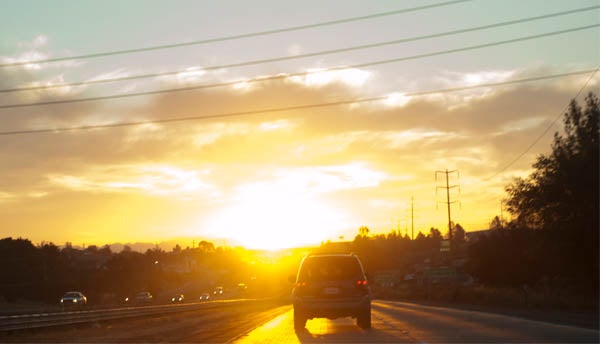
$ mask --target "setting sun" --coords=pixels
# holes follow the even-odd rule
[[[256,184],[242,187],[233,203],[214,215],[207,226],[211,235],[230,238],[236,242],[250,248],[270,249],[270,250],[318,243],[330,239],[335,232],[350,225],[349,218],[344,212],[299,189],[295,190],[286,189],[270,184]]]

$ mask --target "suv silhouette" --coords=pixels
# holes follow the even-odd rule
[[[333,319],[341,317],[349,317],[356,318],[358,326],[368,330],[371,326],[371,293],[363,267],[358,257],[354,254],[310,254],[302,260],[297,274],[293,291],[294,325],[295,330],[303,330],[308,319],[323,317]]]

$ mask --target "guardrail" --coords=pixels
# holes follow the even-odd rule
[[[28,314],[0,316],[0,332],[13,331],[56,326],[61,326],[127,318],[179,312],[222,307],[242,303],[255,302],[260,300],[254,299],[238,299],[236,300],[222,300],[168,305],[140,306],[92,310],[72,311],[68,311],[48,313]]]

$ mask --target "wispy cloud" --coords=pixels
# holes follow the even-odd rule
[[[51,183],[76,191],[101,193],[108,192],[139,192],[151,195],[175,197],[181,197],[186,199],[197,198],[208,198],[217,196],[219,192],[215,186],[203,180],[203,176],[211,172],[207,171],[188,170],[168,165],[141,165],[143,166],[103,167],[79,176],[69,175],[49,175],[48,178]]]

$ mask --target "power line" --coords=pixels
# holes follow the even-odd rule
[[[371,19],[400,14],[413,12],[471,1],[472,0],[456,0],[421,6],[378,13],[369,15],[353,17],[310,24],[270,30],[220,37],[209,39],[178,43],[130,49],[87,54],[68,57],[62,57],[27,61],[23,61],[0,64],[0,67],[10,67],[31,64],[37,64],[62,61],[68,60],[93,58],[151,51],[168,49],[189,46],[206,44],[253,37],[296,31],[334,25],[347,23]]]
[[[570,105],[570,101],[564,108],[545,129],[526,149],[510,162],[493,175],[482,180],[488,181],[494,178],[502,173],[506,170],[527,153],[532,148],[538,143],[541,138],[547,134],[547,133],[555,124],[567,110]],[[598,71],[600,67],[598,67],[592,71],[590,76],[585,83],[579,90],[573,99],[577,99]]]
[[[409,37],[401,39],[349,47],[322,51],[304,54],[243,62],[245,64],[225,65],[215,66],[203,68],[203,70],[211,70],[231,67],[235,67],[298,59],[332,54],[373,48],[435,38],[477,31],[511,25],[539,20],[576,13],[599,9],[600,5],[588,7],[525,18],[480,26],[437,33],[433,34]],[[88,85],[112,82],[134,80],[155,77],[169,76],[189,72],[186,70],[179,70],[177,71],[172,71],[142,74],[96,80],[92,80],[58,84],[33,86],[5,89],[1,89],[0,93],[4,93],[35,90]]]
[[[117,94],[105,96],[71,99],[51,101],[14,104],[0,105],[0,109],[16,108],[34,106],[62,104],[124,98],[176,92],[218,87],[246,82],[256,82],[301,76],[331,71],[366,67],[393,63],[424,58],[490,47],[534,39],[573,32],[592,28],[600,26],[600,24],[593,24],[579,27],[529,36],[460,48],[416,55],[398,58],[375,61],[352,65],[339,67],[333,67],[315,71],[302,72],[276,76],[258,78],[232,82],[185,87],[125,94]],[[211,68],[216,69],[216,66]]]
[[[18,135],[25,134],[58,133],[70,131],[75,131],[97,129],[123,127],[153,124],[177,122],[201,120],[236,117],[265,113],[272,113],[290,111],[337,106],[378,101],[388,99],[387,95],[374,97],[351,99],[332,102],[301,105],[279,108],[274,108],[215,114],[203,116],[198,116],[176,117],[164,119],[123,122],[119,122],[108,124],[76,126],[72,127],[46,128],[26,130],[4,131],[0,131],[0,136]],[[492,87],[527,82],[538,81],[553,78],[557,78],[587,73],[590,71],[580,71],[568,73],[543,76],[502,82],[482,84],[478,85],[417,92],[405,93],[404,96],[409,97],[453,92],[484,87]]]

